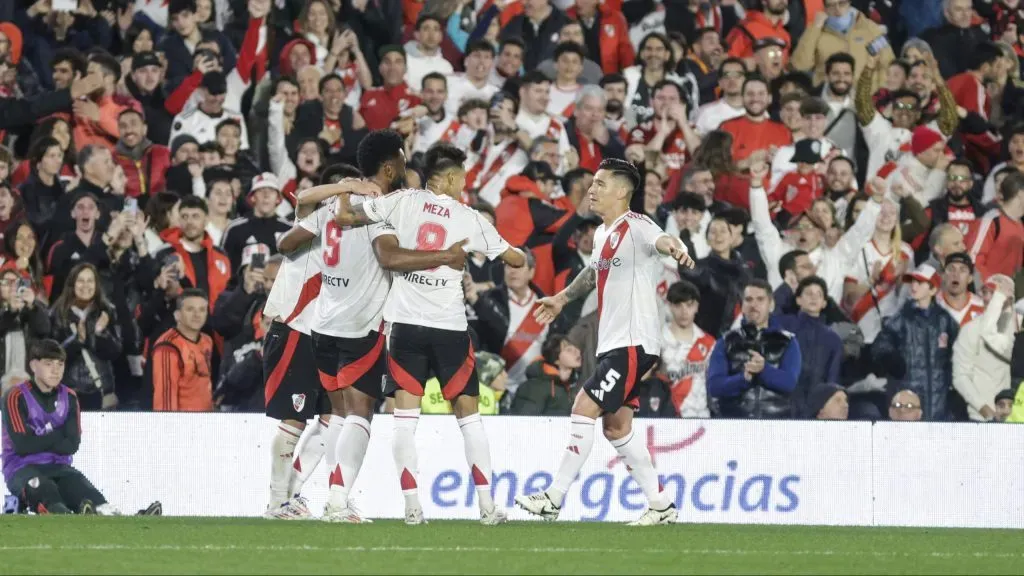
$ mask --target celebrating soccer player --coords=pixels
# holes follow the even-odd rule
[[[425,382],[432,374],[439,379],[445,399],[450,400],[464,438],[466,455],[477,491],[483,525],[503,523],[506,514],[496,507],[491,496],[491,469],[489,447],[478,410],[478,383],[475,368],[474,352],[470,341],[463,297],[461,272],[449,265],[433,269],[395,276],[393,288],[384,309],[384,319],[391,324],[388,367],[392,379],[399,388],[395,393],[395,431],[393,452],[405,501],[405,520],[407,524],[420,524],[424,520],[417,489],[418,464],[414,439]],[[508,244],[484,217],[459,202],[465,183],[465,153],[449,143],[439,142],[427,151],[425,161],[426,190],[410,189],[394,194],[369,199],[353,206],[347,193],[340,195],[336,222],[341,226],[361,226],[373,223],[384,223],[394,228],[399,246],[441,251],[456,249],[484,253],[491,259],[500,258],[514,267],[525,265],[525,254]],[[401,154],[399,145],[394,151],[380,150],[379,162]]]
[[[570,439],[551,487],[546,492],[516,497],[516,505],[549,521],[557,518],[569,487],[581,469],[592,449],[596,419],[603,418],[605,436],[624,459],[625,465],[642,489],[649,502],[649,509],[631,525],[652,525],[673,523],[676,517],[675,505],[662,490],[649,453],[642,439],[634,437],[632,426],[633,410],[641,379],[659,359],[661,326],[656,288],[664,254],[691,268],[694,264],[681,241],[665,232],[648,217],[629,210],[631,196],[643,185],[637,170],[630,162],[607,158],[600,165],[589,192],[592,209],[604,222],[595,232],[594,245],[599,254],[560,294],[540,300],[535,316],[540,322],[551,323],[569,302],[585,296],[596,287],[598,295],[598,367],[576,398],[572,409]]]

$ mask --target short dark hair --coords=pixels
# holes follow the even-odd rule
[[[526,72],[522,77],[520,81],[520,88],[523,88],[529,85],[536,84],[551,83],[552,81],[549,77],[539,70],[534,69]]]
[[[207,214],[209,213],[207,204],[205,200],[197,196],[187,195],[181,198],[179,206],[179,211],[187,208],[198,209]]]
[[[700,212],[707,210],[706,202],[704,197],[698,193],[682,191],[676,197],[673,203],[673,210],[684,210],[688,209]]]
[[[746,68],[746,63],[742,59],[735,57],[730,57],[723,60],[720,64],[718,68],[718,77],[724,76],[725,66],[732,64],[739,65],[743,70],[745,75],[747,73]]]
[[[592,172],[585,168],[581,167],[576,168],[568,171],[561,179],[562,190],[567,193],[575,183],[583,179],[587,174],[592,175]]]
[[[489,110],[489,103],[484,100],[477,98],[470,98],[472,99],[465,100],[459,107],[457,111],[456,117],[460,118],[471,111],[477,109]]]
[[[30,346],[28,355],[30,361],[37,360],[55,360],[66,361],[66,352],[56,340],[47,338],[36,341]]]
[[[200,298],[209,302],[209,299],[205,291],[198,288],[185,288],[176,300],[176,309],[180,309],[187,298]]]
[[[364,177],[371,178],[377,175],[383,165],[389,161],[400,158],[404,147],[404,140],[399,133],[391,129],[372,131],[362,139],[357,150],[357,164]]]
[[[778,269],[780,276],[784,277],[787,271],[795,271],[797,259],[802,256],[809,256],[808,252],[799,249],[795,249],[788,252],[781,257],[778,263]]]
[[[170,0],[168,10],[168,18],[172,17],[178,13],[187,11],[195,13],[197,10],[196,0]]]
[[[33,142],[28,151],[28,157],[30,161],[30,165],[34,166],[40,162],[51,147],[60,147],[61,143],[51,136],[45,136]]]
[[[827,116],[830,110],[828,105],[821,97],[807,96],[801,101],[800,110],[800,114],[805,117],[816,114],[825,115]]]
[[[115,58],[106,52],[97,52],[90,55],[89,60],[90,63],[95,63],[104,69],[105,73],[114,76],[115,82],[121,80],[121,66]]]
[[[586,60],[586,52],[584,47],[578,43],[570,41],[564,41],[557,44],[554,51],[552,60],[555,62],[563,55],[567,53],[574,53],[578,55],[582,61]]]
[[[479,39],[468,42],[464,55],[468,56],[473,53],[478,52],[487,52],[494,56],[496,51],[494,46],[490,41]]]
[[[450,142],[440,141],[431,146],[424,155],[423,170],[424,181],[428,181],[435,175],[450,169],[458,167],[463,167],[467,157],[465,152]]]
[[[118,121],[122,117],[129,114],[134,114],[139,116],[145,124],[146,120],[145,115],[143,110],[138,108],[131,107],[129,106],[120,111],[117,117]]]
[[[629,84],[625,78],[622,74],[616,73],[610,73],[612,74],[607,74],[602,77],[599,82],[599,86],[603,88],[610,84]]]
[[[421,89],[425,89],[426,83],[429,80],[440,80],[444,85],[447,90],[447,81],[446,77],[442,74],[438,72],[432,72],[427,74],[422,78],[421,83]]]
[[[770,85],[766,78],[759,74],[753,73],[755,74],[748,74],[745,79],[743,83],[741,91],[745,92],[747,86],[753,83],[760,83],[765,85],[766,89],[770,89]]]
[[[906,89],[901,89],[895,91],[891,93],[889,97],[891,101],[895,101],[904,98],[913,98],[919,106],[921,103],[921,97],[916,93],[910,90]]]
[[[999,189],[1000,196],[1004,202],[1012,200],[1024,191],[1024,175],[1020,171],[1009,174],[1003,181]]]
[[[282,75],[276,79],[273,83],[272,88],[272,93],[276,93],[280,85],[285,83],[290,84],[298,88],[298,82],[293,76],[289,75]]]
[[[667,291],[666,298],[670,304],[677,304],[687,302],[700,302],[700,290],[693,284],[686,280],[681,280],[672,284]]]
[[[800,281],[795,291],[795,297],[799,298],[808,287],[813,286],[818,286],[821,290],[824,297],[828,298],[828,290],[826,282],[820,277],[812,275]]]
[[[84,76],[87,72],[87,62],[84,56],[78,50],[71,48],[62,48],[57,51],[51,59],[50,64],[51,69],[56,65],[62,62],[68,62],[76,73]]]
[[[973,47],[969,52],[967,59],[967,68],[970,70],[979,70],[984,64],[993,64],[1003,56],[1001,49],[992,42],[983,42]]]
[[[335,183],[346,178],[362,178],[362,174],[356,167],[346,163],[337,163],[326,167],[320,177],[320,184],[328,184]]]
[[[419,30],[421,28],[422,24],[428,21],[433,21],[437,23],[441,26],[443,32],[444,28],[444,24],[442,21],[441,17],[433,13],[425,12],[421,12],[417,18],[415,24],[415,30]]]
[[[94,155],[102,151],[109,151],[106,147],[96,144],[88,144],[79,151],[77,159],[77,166],[84,170],[85,165],[91,160]]]
[[[236,127],[241,131],[242,127],[241,121],[237,118],[232,117],[228,117],[218,123],[215,128],[215,135],[220,133],[221,129],[227,126],[232,126]]]
[[[852,55],[845,52],[838,52],[833,54],[826,60],[825,67],[825,71],[826,75],[831,72],[832,68],[837,64],[844,63],[850,65],[852,69],[856,70],[856,62]]]
[[[204,153],[215,152],[222,156],[226,153],[225,152],[222,146],[215,140],[211,140],[203,143],[198,146],[198,153]]]
[[[685,101],[685,96],[682,87],[677,83],[668,79],[663,79],[655,84],[650,93],[652,98],[663,89],[667,87],[671,87],[676,89],[680,97],[680,99]]]
[[[972,163],[966,158],[961,157],[957,157],[948,164],[946,172],[948,173],[949,168],[956,166],[967,168],[967,170],[973,174],[974,171]]]
[[[753,278],[744,283],[744,293],[749,288],[755,288],[763,290],[770,298],[773,294],[773,290],[771,284],[767,280],[759,278]]]
[[[343,89],[347,90],[341,77],[335,74],[329,74],[322,77],[318,83],[318,94],[323,92],[324,89],[328,82],[335,81],[335,80],[341,83]]]
[[[570,340],[565,334],[556,333],[548,336],[542,345],[541,356],[545,362],[552,365],[556,365],[562,348],[562,343]]]
[[[830,166],[834,163],[838,161],[842,161],[848,163],[850,167],[852,172],[856,173],[857,169],[855,161],[851,158],[844,155],[840,155],[833,158],[828,164]]]
[[[499,46],[498,52],[503,51],[505,47],[510,46],[516,46],[525,52],[526,46],[524,40],[519,37],[513,36],[511,37],[507,37],[501,40]]]
[[[625,160],[614,158],[605,158],[599,165],[598,170],[607,170],[615,176],[624,178],[628,181],[631,195],[641,188],[643,183],[638,169],[631,163]]]

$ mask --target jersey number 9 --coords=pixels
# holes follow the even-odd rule
[[[325,239],[323,253],[323,259],[326,266],[333,267],[338,265],[341,256],[340,252],[343,229],[333,219],[327,222],[325,233]]]

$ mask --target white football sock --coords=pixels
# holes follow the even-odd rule
[[[570,439],[552,484],[547,493],[556,506],[561,506],[569,487],[576,477],[590,454],[593,445],[595,420],[585,416],[573,414],[571,420]]]
[[[395,408],[394,413],[394,426],[393,455],[407,509],[416,508],[421,508],[418,493],[417,477],[418,473],[418,461],[415,440],[415,433],[421,411],[419,408],[405,410]]]
[[[335,447],[336,473],[332,473],[331,478],[329,500],[332,506],[340,508],[348,507],[348,496],[358,475],[366,453],[370,437],[370,424],[365,418],[351,414],[345,419],[345,423]]]
[[[325,446],[324,432],[326,427],[319,419],[311,425],[307,426],[296,450],[296,455],[292,464],[292,472],[289,487],[289,496],[294,497],[300,495],[302,487],[306,481],[315,470],[324,454]]]
[[[642,441],[635,439],[633,429],[624,437],[611,442],[623,459],[627,469],[642,489],[649,502],[649,507],[656,510],[663,510],[668,507],[670,503],[666,495],[662,490],[658,476],[653,464],[649,451]]]
[[[463,436],[465,452],[479,500],[480,509],[485,512],[491,512],[495,508],[491,492],[492,471],[488,440],[478,412],[457,420]]]
[[[338,461],[337,460],[337,445],[340,440],[345,420],[345,416],[335,415],[332,414],[329,418],[324,435],[324,450],[325,462],[329,476],[328,481],[329,486],[333,485],[336,481]]]
[[[278,421],[276,433],[271,441],[271,475],[269,508],[276,508],[288,500],[292,469],[292,462],[296,445],[303,430]]]

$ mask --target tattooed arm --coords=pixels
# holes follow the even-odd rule
[[[562,291],[554,296],[541,299],[534,311],[535,318],[543,324],[548,324],[554,321],[560,314],[564,306],[573,301],[586,296],[596,287],[597,277],[594,268],[588,266],[577,275],[573,282]]]

